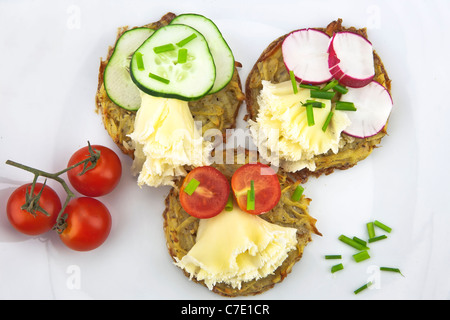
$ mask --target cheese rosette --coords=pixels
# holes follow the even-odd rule
[[[223,282],[235,288],[241,289],[242,282],[260,279],[272,274],[283,262],[287,257],[289,251],[296,248],[297,242],[297,229],[284,227],[269,222],[256,215],[252,215],[241,210],[236,204],[231,211],[225,211],[212,218],[200,220],[195,244],[181,260],[177,259],[175,264],[189,273],[191,280],[194,276],[198,281],[204,281],[207,287],[211,290],[215,284]]]
[[[294,93],[291,81],[287,81],[275,84],[264,80],[262,82],[263,87],[258,98],[260,109],[255,121],[249,119],[250,134],[265,160],[279,166],[290,173],[306,168],[314,172],[315,168],[314,157],[332,151],[336,154],[345,141],[341,138],[341,132],[351,123],[344,111],[335,110],[330,100],[310,98],[311,89],[299,88],[297,93]],[[306,107],[301,104],[313,100],[324,103],[325,107],[321,108],[313,108],[314,120],[315,125],[308,125]],[[325,132],[321,129],[331,110],[333,110],[333,116]]]
[[[209,157],[213,147],[212,143],[203,139],[201,128],[196,126],[187,102],[175,99],[155,97],[141,92],[141,105],[136,114],[133,132],[129,135],[133,142],[135,149],[132,171],[136,176],[138,173],[138,186],[147,185],[156,187],[162,185],[174,185],[174,180],[187,174],[184,166],[195,166],[210,165]]]

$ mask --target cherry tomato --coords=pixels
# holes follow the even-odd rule
[[[109,235],[112,223],[110,212],[104,204],[95,198],[87,197],[79,197],[71,200],[64,211],[67,215],[66,221],[67,225],[60,235],[61,239],[66,246],[77,251],[89,251],[94,249],[103,244]]]
[[[84,165],[80,165],[72,169],[67,172],[68,178],[73,187],[82,194],[86,196],[95,197],[102,196],[111,192],[116,187],[120,180],[122,172],[122,168],[120,160],[116,153],[107,147],[93,144],[92,149],[100,151],[100,156],[94,168],[87,170],[84,174],[80,175]],[[72,155],[68,163],[68,167],[69,167],[89,157],[89,147],[87,146],[80,149]],[[88,167],[91,163],[89,161]]]
[[[275,171],[270,167],[261,163],[255,163],[253,164],[246,164],[237,169],[233,175],[231,181],[231,186],[235,198],[238,205],[242,210],[255,215],[261,214],[270,211],[279,202],[281,195],[281,189],[279,181]],[[247,210],[247,191],[250,190],[252,179],[254,181],[255,197],[255,210]]]
[[[210,166],[204,166],[193,169],[185,178],[180,191],[180,202],[185,211],[192,216],[199,218],[210,218],[218,214],[224,210],[228,200],[230,192],[230,185],[228,179],[218,170]],[[193,178],[200,182],[198,186],[191,195],[185,192],[186,187]]]
[[[30,193],[32,184],[30,183],[18,187],[10,196],[7,203],[7,216],[9,221],[13,227],[22,233],[29,235],[40,235],[50,230],[54,225],[62,206],[60,199],[55,191],[47,185],[45,186],[39,199],[39,206],[47,212],[49,216],[38,210],[33,214],[24,209],[20,209],[26,202],[26,193]],[[44,185],[41,183],[36,183],[33,193],[35,196],[40,192]]]

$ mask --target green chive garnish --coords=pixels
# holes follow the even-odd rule
[[[357,294],[366,289],[372,285],[372,282],[369,282],[367,283],[354,291],[354,294]]]
[[[292,85],[294,93],[294,94],[298,93],[298,89],[297,84],[295,77],[295,76],[292,70],[289,71],[290,77],[290,78]]]
[[[295,201],[299,201],[300,200],[303,193],[304,189],[301,185],[298,185],[295,190],[291,198],[291,200]]]
[[[192,195],[195,191],[199,185],[200,183],[199,181],[194,178],[193,179],[192,178],[184,189],[184,193],[185,191],[188,195]]]
[[[191,41],[197,37],[197,34],[194,33],[192,34],[179,42],[177,44],[178,47],[182,47],[184,46]]]
[[[386,235],[381,235],[376,237],[370,238],[368,240],[369,244],[370,243],[378,241],[384,239],[388,238],[387,237]]]
[[[228,200],[226,205],[225,208],[226,211],[231,211],[233,208],[233,196],[231,192],[230,192]]]
[[[331,267],[331,273],[335,273],[336,272],[344,269],[344,267],[342,263],[335,265]]]
[[[338,84],[334,86],[333,89],[333,90],[338,92],[342,94],[346,94],[348,91],[349,90],[345,87],[339,84]]]
[[[366,224],[367,228],[369,239],[375,237],[375,233],[374,224],[373,222],[370,222]]]
[[[141,52],[136,52],[135,54],[138,70],[144,71],[143,70],[145,69],[142,56],[143,56]]]
[[[317,90],[311,90],[310,94],[311,98],[317,98],[330,100],[334,97],[335,93],[336,92],[328,92]]]
[[[359,252],[353,255],[353,257],[356,262],[360,262],[370,258],[370,256],[366,250]]]
[[[325,103],[316,101],[314,100],[307,100],[306,103],[302,103],[302,106],[305,106],[310,105],[315,108],[325,108]]]
[[[254,182],[255,181],[251,180],[251,189],[247,191],[247,210],[254,210],[255,208],[255,195]]]
[[[375,220],[374,223],[374,225],[389,233],[392,231],[392,228],[389,227],[379,221]]]
[[[351,102],[337,101],[336,104],[335,108],[336,110],[351,111],[355,111],[357,110],[353,103]]]
[[[369,249],[369,248],[355,241],[344,235],[340,235],[338,239],[343,242],[361,251]]]
[[[320,90],[325,91],[327,91],[333,88],[337,85],[338,85],[338,80],[335,80],[335,79],[331,81],[327,84]]]
[[[336,259],[342,259],[342,255],[325,255],[325,259],[329,260]]]
[[[156,47],[153,48],[153,51],[157,54],[161,53],[175,50],[175,46],[171,43],[170,43]]]
[[[308,126],[313,126],[315,124],[314,120],[314,116],[313,109],[312,105],[308,104],[306,106],[306,110],[307,116]]]
[[[325,132],[326,132],[328,126],[331,120],[334,113],[331,111],[330,111],[322,127],[322,131]]]
[[[356,242],[364,246],[368,245],[367,244],[367,242],[355,236],[352,238],[355,242]]]
[[[385,271],[396,272],[403,276],[405,276],[401,273],[400,269],[396,268],[386,267],[380,267],[381,272],[382,271]]]
[[[182,64],[185,63],[186,63],[187,59],[187,54],[188,50],[185,48],[183,48],[178,51],[178,63]]]
[[[170,83],[170,80],[166,79],[152,73],[149,73],[149,77],[155,80],[159,81],[163,83],[168,84]]]
[[[320,88],[321,87],[317,86],[306,84],[300,84],[299,87],[301,88],[313,90],[319,90]]]

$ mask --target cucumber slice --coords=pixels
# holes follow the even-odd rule
[[[201,33],[191,27],[184,25],[170,25],[170,24],[159,29],[139,47],[133,55],[131,62],[130,74],[133,81],[140,89],[146,93],[154,96],[178,99],[188,101],[198,99],[208,94],[214,84],[216,73],[215,65],[206,40]],[[187,57],[186,62],[182,63],[177,62],[180,49],[185,53],[187,52]],[[172,47],[171,50],[162,50],[162,53],[157,49],[167,46]],[[180,43],[187,39],[192,36],[196,38],[184,44]],[[138,61],[141,60],[141,68],[139,68]]]
[[[213,87],[209,93],[214,93],[219,91],[225,87],[231,80],[235,69],[235,60],[232,51],[223,37],[217,26],[209,19],[199,14],[181,14],[173,19],[170,24],[182,24],[190,26],[202,33],[208,43],[211,53],[213,57],[216,69],[216,79]]]
[[[129,30],[123,33],[116,43],[114,50],[104,71],[104,84],[106,92],[109,97],[114,103],[123,108],[129,110],[136,110],[140,107],[141,101],[139,90],[131,79],[129,69],[131,57],[137,48],[148,38],[153,34],[154,30],[149,28],[142,27]]]

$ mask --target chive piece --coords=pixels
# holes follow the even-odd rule
[[[301,88],[313,90],[319,90],[320,88],[321,87],[317,86],[306,84],[300,84],[299,87]]]
[[[233,197],[231,192],[230,192],[228,200],[226,204],[225,209],[227,211],[232,211],[233,207]]]
[[[299,93],[298,92],[297,82],[296,81],[295,76],[292,70],[289,71],[290,75],[290,78],[292,85],[294,93],[295,94]]]
[[[331,81],[327,84],[321,89],[319,90],[326,91],[327,91],[333,88],[337,85],[338,85],[338,80],[335,79]]]
[[[175,46],[171,43],[169,43],[164,45],[158,46],[153,48],[153,51],[157,54],[161,53],[175,50]]]
[[[383,271],[397,272],[398,273],[404,277],[405,276],[401,273],[400,269],[396,268],[386,267],[380,267],[380,270]]]
[[[315,124],[314,119],[313,107],[309,104],[310,105],[306,105],[306,110],[307,116],[308,126],[313,126]]]
[[[300,200],[303,193],[304,189],[301,185],[298,185],[295,190],[291,198],[291,200],[295,201],[299,201]]]
[[[334,259],[342,259],[342,255],[325,255],[325,259],[329,260]]]
[[[149,73],[149,77],[155,80],[159,81],[163,83],[168,84],[170,83],[170,80],[166,79],[152,73]]]
[[[330,100],[334,97],[335,93],[336,92],[328,92],[317,90],[311,90],[310,95],[311,98],[317,98]]]
[[[389,227],[379,221],[375,220],[374,223],[374,225],[389,233],[392,231],[392,228]]]
[[[255,210],[255,195],[254,182],[255,181],[251,180],[251,189],[247,191],[247,210]]]
[[[354,241],[364,246],[368,245],[367,244],[367,242],[355,236],[353,238]]]
[[[325,104],[324,103],[312,100],[307,100],[306,103],[301,103],[303,107],[304,106],[305,107],[309,105],[313,107],[314,108],[325,108]]]
[[[369,248],[365,246],[364,246],[357,242],[344,235],[340,235],[338,239],[343,242],[361,251],[364,250],[368,250]]]
[[[357,294],[366,289],[372,285],[372,282],[369,282],[365,284],[359,288],[354,291],[354,294]]]
[[[141,52],[136,52],[135,57],[136,55],[136,59],[138,70],[143,71],[145,69],[142,56],[143,56]]]
[[[182,47],[184,46],[191,41],[197,37],[197,34],[194,33],[192,34],[179,42],[176,44],[177,46]]]
[[[346,94],[348,91],[349,90],[345,87],[339,84],[337,84],[337,85],[333,87],[333,90],[338,92],[342,94]]]
[[[331,120],[334,113],[331,111],[330,111],[322,127],[322,131],[325,132],[326,132],[328,126]]]
[[[369,239],[375,237],[375,233],[374,224],[373,222],[369,222],[368,224],[367,222],[367,228]]]
[[[337,101],[336,104],[335,108],[336,110],[349,111],[355,111],[357,110],[353,103],[351,102]]]
[[[188,195],[192,195],[197,188],[199,186],[200,182],[194,178],[192,179],[191,179],[184,189],[184,193],[185,191]]]
[[[344,269],[344,267],[342,263],[335,265],[331,267],[331,273],[335,273],[336,272]]]
[[[360,262],[370,258],[370,256],[366,250],[359,252],[353,255],[353,257],[356,262]]]
[[[187,54],[188,50],[185,48],[183,48],[178,51],[178,61],[176,61],[180,64],[186,63],[187,61]]]
[[[381,235],[376,237],[370,238],[368,240],[369,244],[370,243],[378,241],[384,239],[388,238],[387,237],[386,235]]]

